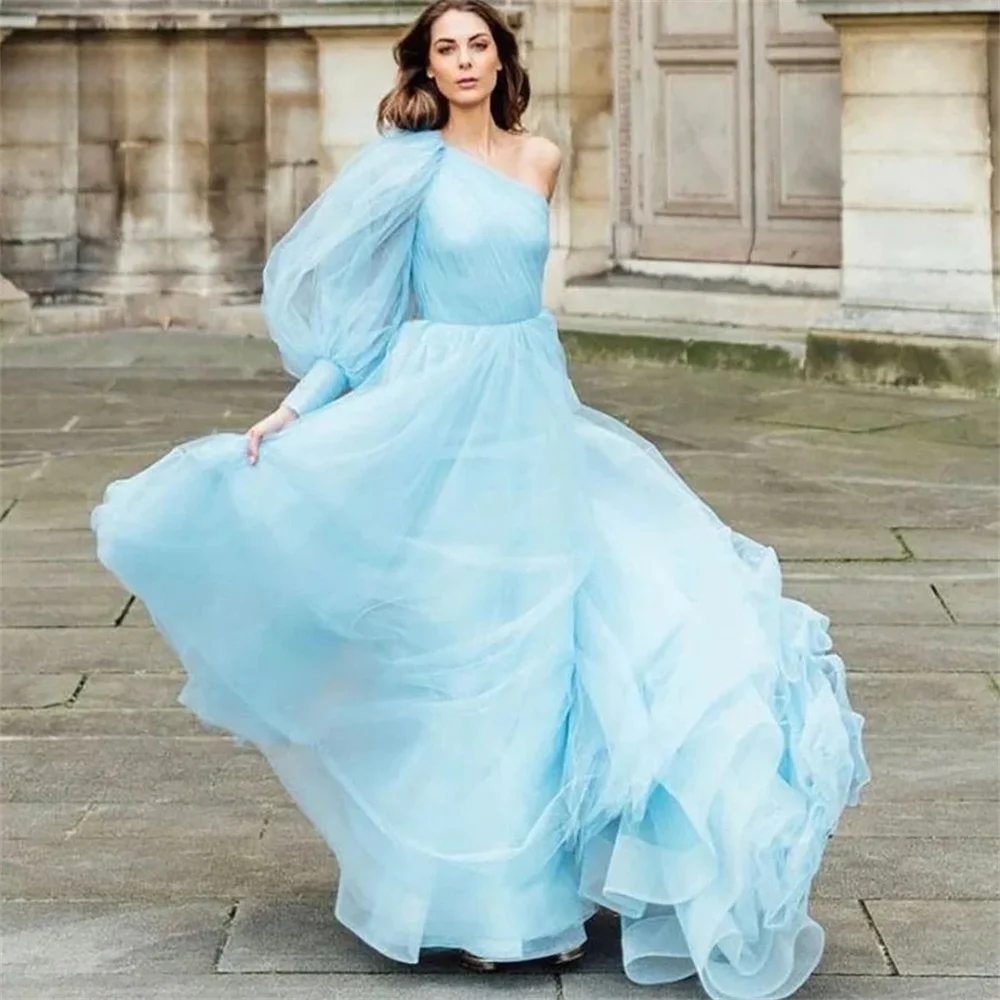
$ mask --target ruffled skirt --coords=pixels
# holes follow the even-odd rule
[[[615,420],[581,406],[571,388],[553,322],[545,314],[525,323],[476,327],[417,321],[404,325],[378,375],[360,389],[309,415],[263,444],[259,465],[247,465],[243,436],[221,433],[181,446],[132,479],[113,483],[93,516],[100,560],[143,602],[189,673],[182,699],[203,721],[256,744],[339,859],[338,918],[371,946],[400,962],[416,962],[424,948],[459,948],[500,961],[532,959],[571,948],[584,939],[584,923],[600,905],[622,914],[624,970],[637,983],[661,983],[697,974],[712,998],[779,998],[794,993],[820,960],[824,932],[807,914],[808,893],[828,836],[867,778],[858,717],[848,705],[842,662],[831,652],[825,617],[783,595],[775,553],[733,532],[684,484],[654,448]]]

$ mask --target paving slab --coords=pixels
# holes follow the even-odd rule
[[[830,843],[815,885],[816,898],[852,898],[858,893],[862,899],[985,900],[1000,900],[1000,838],[835,837]]]
[[[240,901],[229,936],[218,963],[218,971],[228,973],[311,972],[385,973],[393,970],[394,964],[362,943],[334,919],[332,885],[329,892],[303,899],[252,898]],[[432,962],[415,967],[425,972],[436,967]]]
[[[985,976],[1000,977],[1000,904],[994,901],[964,900],[883,900],[869,900],[868,909],[896,967],[903,976]]]
[[[79,587],[94,588],[106,587],[112,582],[105,570],[94,561],[70,560],[26,560],[4,559],[0,571],[0,580],[5,588],[18,589],[71,588]]]
[[[123,612],[129,596],[116,587],[102,586],[65,587],[54,586],[50,587],[3,587],[0,591],[0,627],[113,626]]]
[[[950,797],[939,800],[885,801],[872,803],[866,797],[860,805],[845,812],[837,828],[836,836],[898,837],[913,836],[921,838],[1000,838],[1000,803],[993,801],[968,801]]]
[[[455,975],[432,975],[416,977],[404,974],[371,976],[347,974],[335,975],[232,975],[218,974],[207,976],[116,975],[34,979],[11,977],[3,982],[3,995],[11,1000],[561,1000],[554,977],[549,976],[536,979],[507,975],[477,976],[468,973]],[[937,996],[926,995],[915,1000],[938,1000]],[[978,994],[961,1000],[981,1000]]]
[[[67,834],[76,829],[87,813],[88,806],[80,804],[73,805],[57,803],[8,802],[0,806],[0,840],[6,842],[12,840],[23,840],[57,842],[64,840]]]
[[[0,465],[0,506],[6,507],[9,502],[21,496],[39,474],[44,466],[43,462],[12,465],[8,464]]]
[[[959,621],[983,618],[998,572],[979,542],[996,536],[997,467],[986,419],[993,403],[804,386],[744,373],[694,373],[605,363],[576,367],[581,395],[650,432],[686,477],[738,528],[779,548],[790,589],[834,618],[834,638],[849,667],[852,698],[868,718],[868,751],[875,775],[861,809],[849,812],[830,847],[813,903],[830,936],[821,971],[799,996],[901,1000],[993,1000],[1000,984],[980,977],[942,977],[933,962],[926,976],[889,976],[877,940],[857,901],[908,906],[939,897],[963,903],[995,883],[1000,797],[995,712],[1000,700],[986,676],[1000,672],[1000,628],[954,623],[930,586],[935,586]],[[249,908],[223,956],[227,961],[289,967],[362,967],[353,938],[333,949],[321,929],[337,874],[331,853],[256,755],[206,731],[173,700],[183,677],[140,601],[132,602],[120,628],[85,615],[95,596],[67,595],[64,614],[0,631],[1,673],[20,677],[12,689],[43,694],[69,677],[89,678],[71,708],[5,709],[3,759],[5,892],[38,901],[77,896],[163,908],[241,901]],[[3,496],[19,500],[0,528],[0,553],[19,592],[57,596],[74,578],[96,593],[115,584],[94,565],[88,515],[106,485],[161,458],[166,442],[200,435],[215,426],[239,427],[274,407],[288,379],[199,378],[165,368],[159,371],[70,372],[19,370],[14,397],[25,403],[4,430],[24,464],[6,468]],[[535,990],[554,1000],[557,980],[543,973],[485,980],[429,967],[418,977],[384,971],[163,975],[133,947],[134,967],[108,976],[16,972],[8,996],[210,1000],[334,996],[522,997]],[[615,920],[593,922],[590,954],[582,967],[561,977],[564,1000],[583,989],[603,1000],[628,987],[621,973]],[[967,968],[991,969],[970,937]],[[695,983],[661,992],[704,999]],[[125,595],[116,591],[115,615],[126,610]]]
[[[838,486],[848,500],[855,486],[892,484],[917,492],[918,497],[927,489],[939,490],[942,484],[960,489],[982,487],[999,482],[995,457],[988,450],[959,448],[941,442],[911,441],[903,448],[892,445],[881,435],[831,433],[823,430],[771,428],[749,437],[745,447],[772,466]],[[894,522],[891,526],[944,527],[938,519],[940,512],[928,507],[911,521]],[[679,418],[678,427],[691,418],[691,414]]]
[[[709,450],[690,450],[670,457],[675,469],[696,492],[707,495],[722,494],[742,495],[759,501],[771,499],[777,501],[804,500],[837,502],[839,494],[820,479],[803,477],[795,470],[775,466],[753,453],[720,453]],[[806,533],[808,528],[798,529]],[[897,544],[897,553],[902,548]]]
[[[1000,557],[1000,535],[996,530],[962,531],[914,527],[901,527],[898,532],[909,551],[919,560],[984,560],[997,561]]]
[[[0,432],[0,447],[6,455],[29,458],[71,456],[100,453],[118,448],[142,449],[164,453],[174,446],[214,431],[235,430],[235,426],[225,426],[231,422],[220,419],[213,421],[181,419],[175,416],[172,420],[87,430],[76,428],[69,432],[42,430],[16,430]]]
[[[873,734],[865,739],[867,757],[873,774],[873,780],[863,793],[865,802],[882,805],[891,802],[970,800],[995,802],[1000,800],[1000,761],[998,757],[996,735],[987,740],[974,734],[966,736],[964,730],[947,737],[914,736],[912,729],[909,734],[884,736]]]
[[[331,891],[319,896],[300,900],[249,899],[241,901],[218,967],[222,972],[347,972],[366,973],[390,971],[393,964],[357,940],[335,921]],[[889,975],[890,970],[882,955],[878,940],[858,902],[853,900],[817,900],[811,910],[828,932],[828,945],[820,971]],[[564,978],[621,970],[620,928],[617,916],[602,912],[588,924],[587,958],[564,974]],[[433,972],[439,964],[430,955],[416,971]],[[537,974],[539,968],[527,965],[523,971],[525,975]]]
[[[84,710],[105,708],[126,709],[156,709],[176,708],[180,711],[188,711],[178,705],[177,699],[185,680],[183,675],[106,673],[90,677],[76,701],[76,706]]]
[[[883,955],[879,941],[858,900],[840,900],[816,898],[810,901],[810,913],[826,930],[826,946],[817,974],[822,975],[842,974],[857,975],[889,975],[891,970]]]
[[[865,581],[817,580],[814,575],[808,579],[789,572],[785,577],[785,595],[803,602],[844,625],[871,624],[899,625],[945,624],[952,621],[928,583],[884,581]]]
[[[67,395],[101,393],[114,383],[114,371],[86,365],[82,366],[71,364],[63,367],[60,359],[40,365],[12,365],[12,355],[16,355],[19,351],[44,349],[49,344],[14,342],[4,344],[4,354],[3,365],[0,369],[0,390],[6,398],[16,400],[22,396],[34,397],[40,394],[55,394],[63,398]]]
[[[155,630],[124,629],[108,627],[3,628],[0,632],[0,662],[3,672],[54,673],[78,671],[90,675],[96,673],[179,673],[182,669],[173,652]]]
[[[163,448],[120,448],[97,455],[61,455],[48,458],[40,467],[40,475],[25,485],[23,496],[33,501],[71,501],[87,512],[89,529],[89,511],[99,502],[108,484],[113,480],[127,477],[150,465],[163,455]]]
[[[866,718],[866,734],[901,737],[910,736],[915,744],[929,737],[949,738],[961,730],[965,734],[980,735],[1000,751],[997,739],[1000,722],[1000,704],[986,674],[938,673],[929,671],[918,673],[850,674],[849,689],[853,706]]]
[[[0,529],[0,559],[5,565],[9,562],[78,560],[89,563],[95,560],[95,541],[93,533],[84,529],[43,531],[5,526]]]
[[[120,623],[123,628],[130,629],[153,629],[153,622],[148,610],[140,600],[136,599],[130,603],[125,616]]]
[[[938,586],[941,597],[948,610],[958,623],[967,624],[1000,624],[1000,576],[989,580],[950,582],[943,582]]]
[[[307,818],[294,806],[283,807],[271,805],[268,809],[267,819],[262,838],[266,842],[272,842],[278,845],[288,842],[303,840],[318,843],[322,842],[317,830]]]
[[[997,1000],[999,982],[984,978],[937,978],[816,975],[795,996],[795,1000]],[[639,1000],[650,997],[651,987],[631,984],[618,975],[563,977],[563,1000]],[[665,988],[661,995],[672,1000],[705,1000],[705,992],[690,981]]]
[[[147,838],[155,840],[200,841],[213,840],[220,852],[237,849],[242,845],[253,845],[261,840],[268,811],[266,807],[249,802],[245,804],[216,805],[172,803],[167,805],[132,802],[98,804],[90,808],[75,832],[75,838],[82,840],[100,839],[123,840]]]
[[[877,431],[934,419],[950,419],[976,415],[983,410],[981,401],[940,397],[931,399],[917,411],[906,396],[895,393],[876,394],[838,387],[818,393],[812,386],[803,386],[791,391],[774,393],[762,400],[751,419],[757,423],[822,428],[855,433]]]
[[[111,901],[166,902],[259,895],[275,900],[332,890],[338,876],[331,852],[288,844],[279,852],[270,851],[253,838],[217,837],[184,841],[174,836],[158,838],[148,834],[140,840],[71,837],[54,849],[51,842],[17,839],[5,844],[0,864],[5,896],[23,900],[90,899]]]
[[[158,803],[185,802],[195,804],[288,803],[287,796],[258,753],[235,746],[229,738],[218,736],[201,736],[194,738],[89,738],[52,740],[6,739],[1,762],[4,770],[3,793],[8,801],[64,802],[98,802],[131,801]]]
[[[216,955],[224,942],[232,904],[227,900],[167,904],[135,903],[5,901],[1,917],[4,941],[2,964],[6,974],[41,975],[84,975],[109,972],[212,973]]]
[[[802,561],[823,560],[893,561],[908,559],[907,553],[891,530],[887,528],[837,528],[829,530],[823,526],[792,528],[771,525],[760,529],[760,533],[767,533],[767,543],[774,548],[783,563]],[[753,538],[756,529],[750,526],[749,532]]]
[[[73,429],[80,426],[83,419],[93,415],[116,411],[108,396],[89,391],[85,393],[73,393],[61,394],[47,393],[34,395],[18,393],[16,406],[5,407],[3,425],[5,431],[43,431],[67,434]]]
[[[941,442],[956,448],[978,449],[988,453],[994,452],[999,443],[1000,427],[995,404],[991,406],[981,404],[961,413],[957,413],[948,417],[921,422],[910,422],[894,428],[888,428],[883,436],[894,445],[914,440],[921,442]]]
[[[993,626],[920,625],[849,625],[834,620],[831,631],[835,647],[851,671],[864,672],[888,671],[893,672],[986,672],[1000,668],[1000,628]]]
[[[89,530],[91,506],[79,500],[56,497],[29,497],[19,499],[14,509],[3,522],[4,527],[50,531],[57,530]]]
[[[0,676],[0,708],[5,709],[15,708],[38,709],[65,704],[69,701],[80,685],[82,677],[79,673],[55,673],[37,676],[12,673],[8,674],[4,671]]]
[[[212,731],[203,726],[195,717],[180,707],[173,709],[79,709],[76,705],[66,708],[52,708],[42,711],[13,709],[4,711],[0,717],[0,729],[5,737],[32,738],[36,739],[109,737],[168,738],[198,737]]]

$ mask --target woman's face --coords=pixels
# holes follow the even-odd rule
[[[432,24],[428,71],[442,95],[449,103],[460,106],[474,106],[488,99],[495,87],[502,64],[492,34],[486,22],[475,13],[450,9]]]

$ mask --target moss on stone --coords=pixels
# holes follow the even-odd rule
[[[1000,394],[1000,353],[995,342],[944,342],[914,343],[896,339],[818,332],[807,336],[805,364],[789,351],[774,345],[637,334],[615,334],[566,328],[559,332],[568,355],[576,361],[593,362],[610,359],[693,367],[703,369],[753,371],[808,379],[889,386],[901,388],[920,387],[990,395]]]
[[[809,378],[855,383],[879,384],[901,387],[954,388],[981,394],[997,394],[1000,390],[1000,356],[995,343],[908,343],[897,340],[870,338],[814,332],[807,337],[806,374]]]
[[[563,330],[560,335],[567,354],[575,360],[596,361],[606,358],[656,362],[664,364],[723,370],[742,370],[797,375],[801,374],[801,366],[789,352],[778,347],[734,342],[701,340],[635,335],[620,335],[568,330]]]

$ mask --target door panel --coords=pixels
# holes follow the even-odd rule
[[[769,263],[837,266],[840,259],[840,105],[841,99],[838,40],[836,31],[819,18],[784,0],[754,0],[755,154],[755,238],[750,260]]]
[[[836,32],[821,19],[783,0],[623,0],[618,22],[620,193],[617,250],[621,255],[673,259],[825,265],[839,263],[840,113],[839,57]]]
[[[637,252],[641,255],[675,257],[695,254],[699,259],[724,260],[748,254],[752,239],[752,194],[749,80],[751,57],[747,27],[749,9],[739,0],[712,0],[694,5],[686,0],[659,0],[655,3],[638,2],[642,82],[639,112],[641,161],[636,220],[638,224]]]

